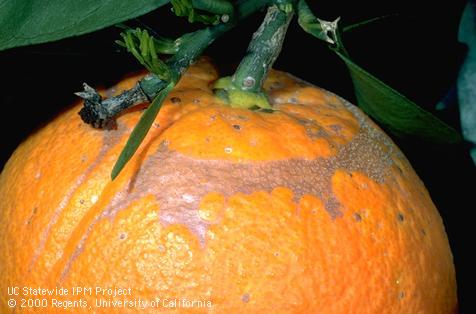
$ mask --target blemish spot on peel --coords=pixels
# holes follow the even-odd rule
[[[96,195],[92,195],[90,200],[92,204],[95,204],[98,200],[98,196]]]

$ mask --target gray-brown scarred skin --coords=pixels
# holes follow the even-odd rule
[[[324,91],[340,100],[342,105],[352,112],[360,126],[360,130],[351,141],[338,147],[335,156],[319,158],[313,160],[299,159],[254,162],[238,162],[208,159],[200,159],[180,153],[169,148],[167,140],[163,141],[156,151],[146,159],[135,177],[113,199],[103,213],[103,217],[111,217],[134,201],[148,195],[154,195],[161,210],[160,221],[164,224],[184,224],[198,236],[203,245],[208,223],[199,217],[198,208],[199,202],[207,193],[214,192],[227,196],[239,193],[249,194],[258,191],[270,192],[277,187],[286,187],[294,192],[294,197],[297,202],[303,195],[312,195],[321,199],[327,212],[333,219],[342,215],[342,207],[332,192],[331,180],[336,170],[341,169],[350,172],[359,171],[378,183],[382,183],[388,179],[389,170],[394,161],[390,157],[393,153],[404,158],[389,138],[367,117],[356,107],[331,93]],[[294,77],[290,77],[302,86],[313,86]],[[277,98],[270,98],[275,106],[284,100]],[[319,136],[326,137],[325,132]],[[305,125],[307,121],[300,121]]]
[[[256,305],[256,312],[268,313],[275,304],[284,312],[290,307],[302,305],[297,312],[308,313],[322,312],[343,313],[350,308],[371,312],[387,309],[391,312],[419,312],[438,313],[440,308],[455,308],[454,275],[449,248],[441,220],[426,191],[406,160],[387,136],[356,108],[336,96],[284,74],[273,73],[264,85],[275,110],[272,114],[224,107],[213,95],[208,84],[214,80],[211,66],[204,71],[192,67],[181,85],[169,96],[143,145],[119,177],[110,182],[109,173],[130,132],[140,117],[139,109],[119,117],[116,130],[97,131],[81,123],[75,108],[46,128],[30,144],[24,146],[9,167],[11,184],[0,186],[1,198],[13,200],[2,205],[2,225],[8,228],[0,244],[6,272],[17,277],[22,285],[92,285],[110,278],[141,287],[135,292],[142,298],[142,293],[186,295],[192,285],[197,288],[197,296],[210,296],[217,300],[236,301],[234,307],[217,307],[217,311],[236,313]],[[83,144],[77,151],[64,144],[65,138]],[[268,295],[286,296],[270,306]],[[35,156],[25,166],[18,156]],[[25,208],[21,198],[31,199],[32,209]],[[375,302],[373,292],[379,292],[373,311],[367,307]],[[55,154],[63,159],[51,163]],[[18,234],[32,235],[22,239]],[[335,299],[341,291],[344,297]]]
[[[383,183],[387,180],[393,180],[389,175],[393,163],[392,154],[400,159],[406,160],[390,139],[365,115],[356,107],[336,95],[316,87],[291,75],[286,74],[286,78],[301,88],[314,88],[327,95],[332,107],[339,107],[350,112],[359,125],[359,131],[352,139],[341,145],[337,144],[336,155],[316,158],[312,160],[301,158],[267,161],[232,161],[213,159],[202,159],[175,151],[165,138],[160,144],[141,164],[135,176],[116,193],[102,213],[95,218],[77,245],[76,250],[65,265],[61,279],[69,272],[71,264],[81,252],[84,244],[95,224],[102,219],[113,219],[121,210],[126,208],[135,201],[149,195],[154,196],[160,208],[160,223],[164,225],[177,224],[185,225],[199,240],[202,246],[206,246],[206,233],[211,223],[204,220],[199,216],[199,204],[201,199],[211,191],[228,197],[237,193],[250,194],[257,191],[269,192],[278,187],[285,187],[293,191],[296,204],[303,195],[312,195],[322,200],[324,208],[333,219],[340,217],[344,209],[332,191],[332,177],[337,170],[342,169],[350,173],[354,171],[361,172],[376,182]],[[297,93],[289,95],[280,91],[286,87],[278,82],[270,85],[270,103],[277,108],[282,104],[291,104],[300,105]],[[93,164],[98,163],[117,142],[128,129],[118,121],[118,129],[104,132],[104,147]],[[305,127],[309,137],[317,139],[331,137],[326,130],[315,122],[299,116],[295,117],[297,122]],[[220,117],[232,124],[244,117],[222,116]],[[172,94],[169,99],[172,103],[177,102],[177,97]],[[334,136],[340,133],[339,126],[334,127]],[[217,119],[214,115],[211,120]],[[315,132],[316,126],[319,131]]]

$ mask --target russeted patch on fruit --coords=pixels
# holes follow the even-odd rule
[[[442,221],[424,186],[404,156],[389,138],[357,108],[335,95],[282,72],[272,70],[263,86],[274,110],[254,110],[231,108],[214,95],[211,86],[219,76],[208,60],[202,59],[187,71],[166,100],[150,131],[137,152],[116,179],[111,181],[110,172],[132,129],[140,118],[141,110],[130,110],[118,117],[116,130],[96,130],[83,123],[78,115],[80,104],[73,106],[22,143],[9,160],[0,176],[0,290],[6,292],[8,287],[95,287],[131,289],[131,296],[108,297],[115,300],[195,300],[194,307],[170,308],[160,302],[161,310],[225,313],[448,313],[456,310],[456,287],[453,261]],[[130,87],[138,80],[137,76],[125,80],[115,87],[103,92],[106,97]],[[126,307],[119,312],[153,312],[158,310]],[[93,293],[80,297],[93,306],[98,296]],[[1,312],[9,312],[5,296],[1,296]],[[63,300],[76,300],[79,296],[68,294]],[[48,313],[61,312],[60,308],[50,308]],[[97,308],[98,313],[112,311],[105,308]],[[85,310],[73,307],[72,313]]]

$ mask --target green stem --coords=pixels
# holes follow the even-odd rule
[[[267,4],[270,0],[243,0],[237,2],[235,14],[214,27],[210,27],[182,36],[179,43],[177,52],[166,62],[165,66],[167,75],[159,77],[160,72],[158,68],[156,74],[150,74],[143,79],[132,89],[124,92],[116,97],[112,97],[103,101],[99,93],[85,84],[85,91],[77,94],[85,99],[84,106],[79,113],[85,122],[97,127],[102,127],[110,125],[113,117],[126,108],[139,102],[154,99],[142,116],[139,122],[135,127],[113,168],[111,175],[112,180],[118,175],[133,155],[145,137],[161,107],[164,99],[173,88],[187,68],[192,64],[215,39],[236,25],[238,20],[245,18]],[[145,45],[138,48],[144,53],[138,59],[151,66],[154,71],[157,55],[152,42],[151,50],[147,50]],[[145,41],[147,33],[138,34],[144,45],[150,43]],[[131,50],[136,50],[130,38],[125,44]]]
[[[228,15],[232,14],[234,9],[232,3],[226,0],[192,0],[193,8],[216,14],[228,14]]]
[[[114,125],[113,121],[114,117],[122,111],[134,105],[147,101],[153,100],[170,82],[160,79],[156,74],[150,74],[138,82],[136,86],[130,90],[125,91],[120,95],[103,100],[97,91],[85,85],[85,90],[76,94],[85,99],[84,106],[79,113],[85,122],[95,127],[101,128]],[[231,17],[226,23],[221,23],[215,26],[199,30],[182,36],[183,41],[178,50],[166,63],[171,70],[171,78],[172,82],[176,83],[184,72],[203,52],[214,40],[235,26],[238,21],[246,18],[257,11],[272,2],[272,0],[239,0],[235,5],[235,15]]]
[[[294,13],[282,11],[277,5],[271,5],[268,9],[264,20],[258,30],[254,33],[246,54],[241,62],[232,78],[232,82],[235,87],[244,91],[256,93],[261,91],[263,82],[272,66],[276,60],[280,53],[287,29]]]

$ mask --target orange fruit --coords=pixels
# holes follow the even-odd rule
[[[119,116],[116,130],[96,130],[80,121],[78,103],[22,143],[9,160],[0,176],[0,286],[1,293],[0,313],[14,312],[9,300],[16,301],[16,309],[27,300],[25,312],[58,313],[69,307],[71,312],[120,313],[146,312],[239,313],[453,313],[457,308],[455,274],[450,248],[442,221],[424,186],[404,156],[387,136],[358,109],[334,94],[310,85],[282,72],[272,71],[264,86],[276,111],[268,112],[231,108],[220,101],[209,88],[218,74],[206,59],[191,67],[167,99],[151,130],[133,158],[114,181],[110,181],[110,171],[141,113],[137,108]],[[109,96],[133,85],[139,77],[133,77],[104,92]]]

